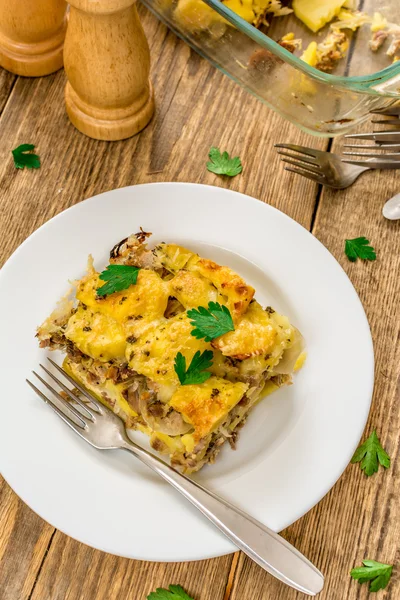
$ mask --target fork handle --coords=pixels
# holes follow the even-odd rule
[[[239,548],[261,567],[281,581],[299,591],[309,595],[314,596],[322,590],[324,582],[323,576],[309,560],[279,535],[212,492],[207,490],[199,484],[183,475],[150,453],[136,445],[127,438],[122,448],[132,453],[177,490],[187,499]]]

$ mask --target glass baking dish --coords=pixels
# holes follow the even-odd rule
[[[355,126],[368,118],[369,111],[387,106],[400,98],[400,60],[391,64],[384,48],[375,54],[368,47],[371,31],[369,25],[365,25],[352,34],[346,56],[339,62],[334,74],[327,74],[311,66],[274,41],[291,31],[303,40],[303,50],[311,40],[321,41],[329,26],[317,34],[312,34],[293,14],[272,19],[267,35],[246,21],[218,0],[196,0],[193,10],[183,19],[180,14],[178,0],[143,0],[144,4],[175,33],[219,69],[271,108],[302,129],[315,135],[331,137],[351,131]],[[400,2],[396,0],[360,0],[358,9],[371,15],[378,10],[392,22],[400,24]]]

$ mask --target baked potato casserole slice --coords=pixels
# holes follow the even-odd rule
[[[137,429],[147,434],[154,449],[170,458],[172,464],[188,474],[208,463],[212,463],[226,440],[234,449],[238,434],[252,408],[262,397],[291,382],[293,373],[304,357],[302,336],[287,318],[270,307],[264,309],[254,298],[255,290],[227,266],[219,265],[178,245],[162,243],[150,248],[146,239],[151,235],[141,231],[123,240],[110,251],[110,264],[101,274],[95,270],[91,258],[86,275],[74,283],[73,291],[38,328],[37,335],[41,347],[65,352],[64,367],[68,373],[123,419],[128,429]]]

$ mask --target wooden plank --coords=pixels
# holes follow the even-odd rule
[[[293,127],[253,98],[195,54],[141,7],[140,11],[151,48],[157,107],[154,119],[144,132],[135,138],[113,144],[89,139],[76,131],[66,117],[63,98],[65,79],[63,71],[42,79],[19,79],[0,123],[0,265],[4,262],[26,237],[51,217],[83,199],[107,190],[137,183],[160,181],[191,181],[226,187],[253,195],[276,206],[309,228],[311,222],[317,190],[315,184],[303,179],[288,179],[282,186],[282,179],[275,176],[279,161],[272,147],[272,140],[310,145],[311,138]],[[184,585],[200,600],[222,600],[230,571],[231,557],[190,564],[170,565],[136,562],[104,555],[57,533],[50,542],[52,530],[10,494],[4,504],[2,527],[3,546],[7,548],[0,563],[0,572],[8,572],[1,589],[7,600],[28,597],[16,594],[14,590],[32,590],[35,573],[37,578],[32,597],[49,600],[65,598],[98,600],[111,597],[139,599],[156,587],[174,582]],[[233,179],[220,178],[208,172],[205,167],[210,146],[217,146],[243,158],[244,173]],[[24,142],[35,143],[43,165],[39,171],[15,170],[9,150]],[[15,502],[18,507],[21,521],[28,523],[31,530],[30,537],[23,539],[15,533],[16,523],[12,516]],[[12,571],[21,554],[32,558],[30,565],[22,561],[18,570]],[[318,147],[324,148],[327,141],[317,140]]]
[[[367,586],[361,586],[349,577],[350,569],[361,564],[362,559],[369,558],[390,564],[399,563],[400,511],[398,496],[400,481],[399,457],[400,439],[400,414],[398,409],[400,398],[400,302],[400,246],[399,223],[386,221],[381,214],[384,201],[398,192],[399,176],[394,172],[366,172],[354,186],[343,191],[323,190],[313,232],[333,254],[347,272],[361,299],[368,317],[374,342],[376,362],[376,380],[372,407],[364,438],[376,427],[382,443],[392,458],[392,468],[388,471],[380,469],[379,473],[369,479],[364,476],[358,465],[349,465],[343,476],[328,495],[310,512],[285,532],[284,536],[309,557],[326,575],[326,588],[320,595],[321,600],[358,600],[368,598]],[[275,581],[242,555],[230,600],[299,600],[305,597]],[[344,253],[344,239],[366,235],[376,249],[378,257],[375,263],[350,263]],[[395,576],[385,594],[385,598],[394,600],[400,597],[400,578]],[[335,141],[333,149],[338,152],[344,142]],[[340,357],[338,357],[338,375],[340,378]]]
[[[233,583],[234,583],[241,553],[240,551],[234,553],[232,560],[227,582],[225,590],[225,594],[223,600],[228,600],[231,596]]]
[[[41,563],[53,532],[53,528],[41,519],[22,502],[17,497],[0,475],[0,587],[2,600],[28,599]],[[0,68],[0,119],[12,92],[18,76]]]
[[[115,599],[122,600],[143,599],[158,587],[167,587],[171,584],[180,584],[194,597],[203,600],[215,600],[223,597],[226,581],[233,555],[211,560],[187,563],[154,563],[134,561],[121,558],[95,550],[77,542],[57,531],[39,578],[34,589],[31,600],[64,600],[65,598],[99,600],[108,600]]]
[[[17,76],[5,70],[0,67],[0,117],[6,104],[8,98],[11,92],[17,78]]]
[[[0,231],[4,234],[1,255],[3,261],[31,233],[46,220],[80,200],[106,190],[130,184],[172,180],[201,182],[242,191],[273,204],[306,226],[310,223],[315,201],[316,185],[304,179],[290,179],[284,188],[274,174],[279,163],[270,140],[297,143],[310,143],[310,137],[299,131],[257,101],[195,54],[147,13],[145,23],[152,49],[154,76],[157,100],[157,113],[150,126],[140,135],[125,141],[112,144],[89,139],[75,130],[66,117],[63,98],[64,72],[36,80],[20,78],[17,82],[13,101],[1,126],[0,155],[0,175],[2,198]],[[213,144],[243,157],[244,171],[240,177],[224,179],[206,171],[205,166],[209,149]],[[43,162],[40,171],[15,170],[9,149],[28,141],[35,144]],[[318,139],[319,148],[327,143]]]
[[[54,529],[41,519],[22,502],[17,497],[0,475],[0,587],[2,600],[28,599],[47,547],[49,543]],[[12,101],[10,97],[18,76],[0,68],[0,119],[8,101]]]
[[[1,600],[27,600],[29,596],[42,561],[53,532],[53,528],[41,519],[22,502],[18,498],[4,480],[0,477],[0,594]]]

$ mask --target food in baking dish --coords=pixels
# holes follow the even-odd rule
[[[346,56],[352,34],[361,27],[369,27],[372,36],[364,51],[376,52],[382,49],[388,57],[388,62],[400,60],[400,28],[396,23],[391,23],[388,17],[378,12],[368,14],[362,10],[363,4],[360,0],[222,0],[223,4],[247,22],[269,34],[269,28],[273,20],[293,14],[300,21],[313,33],[318,33],[327,25],[326,33],[322,38],[318,37],[301,50],[303,45],[303,40],[290,31],[276,42],[292,53],[299,51],[299,57],[311,66],[328,73],[332,72],[340,61]],[[207,30],[218,39],[223,35],[229,24],[222,16],[202,0],[169,0],[174,12],[174,19],[187,30],[196,33]],[[249,63],[250,67],[254,61],[253,56]]]
[[[87,275],[74,283],[74,292],[61,301],[55,310],[37,330],[40,347],[65,351],[64,369],[123,419],[128,429],[137,429],[147,434],[154,450],[169,456],[172,464],[187,473],[199,470],[205,463],[212,463],[226,440],[233,447],[251,409],[261,398],[292,381],[292,374],[304,359],[302,336],[287,318],[270,307],[263,308],[254,298],[255,290],[228,267],[219,265],[173,243],[160,243],[151,249],[146,241],[150,234],[142,231],[119,242],[110,252],[110,263],[103,272],[97,273],[90,258]]]

